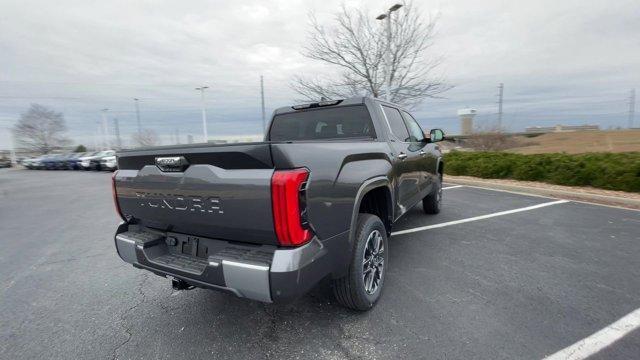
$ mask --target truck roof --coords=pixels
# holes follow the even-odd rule
[[[339,106],[346,106],[358,104],[363,104],[369,101],[373,102],[374,101],[390,104],[396,107],[400,107],[399,106],[383,100],[378,98],[374,98],[369,96],[365,96],[363,97],[354,97],[343,99],[333,99],[324,101],[304,103],[296,105],[279,107],[274,111],[274,115],[292,112],[302,110],[311,107],[315,107],[319,104],[323,102],[332,102],[334,101],[339,103],[333,105],[327,105],[328,107]],[[311,105],[308,107],[301,107],[306,105]],[[294,107],[298,107],[299,106],[302,108],[297,109]]]

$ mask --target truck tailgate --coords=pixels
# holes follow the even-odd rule
[[[119,153],[118,165],[120,169],[115,177],[116,192],[121,212],[141,224],[155,229],[211,238],[252,243],[278,245],[274,230],[271,199],[271,179],[273,172],[269,143],[246,144],[159,149]],[[156,158],[180,157],[188,162],[179,171],[162,168],[156,165]]]

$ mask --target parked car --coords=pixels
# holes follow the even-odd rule
[[[40,166],[42,157],[38,157],[34,158],[29,158],[25,159],[22,161],[22,165],[26,167],[28,169],[36,169]]]
[[[114,157],[116,153],[115,150],[106,150],[100,152],[94,156],[90,158],[89,163],[89,167],[91,170],[95,170],[99,171],[102,170],[102,164],[101,162],[103,158],[112,157]]]
[[[12,167],[12,164],[11,159],[7,158],[0,158],[0,168],[7,168]]]
[[[123,221],[117,229],[114,240],[118,254],[124,261],[162,276],[169,276],[175,289],[198,287],[226,291],[242,297],[265,302],[289,301],[306,293],[322,279],[331,279],[337,301],[349,308],[368,311],[380,298],[388,270],[388,238],[395,222],[420,201],[426,214],[433,214],[441,211],[443,159],[437,143],[443,139],[444,133],[436,128],[425,135],[420,126],[409,112],[398,105],[371,98],[353,98],[278,108],[271,119],[265,142],[156,148],[123,151],[118,153],[118,170],[113,177],[113,189],[116,209]]]
[[[55,154],[45,157],[42,161],[42,168],[43,168],[47,170],[54,170],[59,168],[59,164],[62,160],[64,156],[64,154]]]
[[[60,170],[68,170],[68,161],[73,155],[74,157],[74,153],[69,153],[61,155],[56,161],[55,164],[55,169]]]
[[[103,151],[99,151],[90,154],[86,156],[83,156],[79,158],[80,167],[85,170],[91,170],[91,160],[97,157],[101,157],[104,155],[100,155],[104,152]]]
[[[81,169],[81,164],[80,166],[81,158],[95,154],[96,153],[86,152],[84,153],[75,153],[71,156],[66,159],[66,165],[67,169],[73,170],[77,170]]]
[[[109,156],[103,157],[100,161],[100,168],[101,170],[114,171],[117,169],[117,159],[115,155],[111,156]]]

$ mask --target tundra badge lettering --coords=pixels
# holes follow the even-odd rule
[[[167,194],[156,192],[149,192],[135,191],[136,198],[140,201],[139,205],[145,207],[157,208],[180,211],[187,211],[205,213],[224,214],[220,198],[215,196],[209,197],[204,197],[193,195]]]
[[[161,171],[166,172],[180,172],[185,170],[189,165],[188,161],[186,160],[184,156],[177,156],[173,157],[156,157],[155,162],[157,166]]]

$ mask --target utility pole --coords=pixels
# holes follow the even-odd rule
[[[119,120],[116,118],[114,118],[114,128],[117,144],[118,150],[122,149],[122,144],[120,134],[119,124]]]
[[[139,104],[139,100],[138,98],[134,98],[135,104],[136,113],[137,127],[138,135],[140,138],[141,134],[141,124],[140,117]]]
[[[204,95],[204,91],[210,87],[207,86],[202,86],[194,89],[200,91],[201,95],[201,109],[202,113],[203,131],[204,143],[208,142],[207,122],[206,115],[205,102]]]
[[[391,16],[392,12],[396,11],[404,5],[400,4],[396,4],[388,9],[387,13],[380,14],[376,19],[378,20],[382,20],[386,19],[386,26],[387,44],[385,52],[385,81],[386,85],[385,98],[389,102],[391,99],[390,95],[391,89],[391,83],[392,79],[391,74],[392,67],[391,60],[391,45],[392,37]]]
[[[502,127],[503,107],[503,91],[504,87],[503,83],[500,83],[498,87],[499,92],[498,95],[498,131],[501,131]]]
[[[11,133],[11,139],[10,137],[11,143],[10,156],[12,165],[16,165],[17,163],[16,155],[15,150],[15,136],[12,130]]]
[[[263,77],[261,74],[260,79],[261,99],[262,122],[262,125],[263,135],[266,130],[265,110],[264,91],[264,84]]]
[[[102,122],[103,142],[104,147],[105,151],[109,147],[108,140],[108,134],[107,123],[106,114],[109,109],[105,108],[101,110],[102,112]]]
[[[98,150],[98,139],[97,141],[98,135],[98,131],[94,131],[93,142],[93,150],[96,151]]]
[[[175,130],[176,144],[180,144],[180,135],[179,130],[177,127]]]
[[[631,89],[629,99],[629,110],[628,121],[628,125],[629,129],[634,127],[635,107],[635,89]]]

